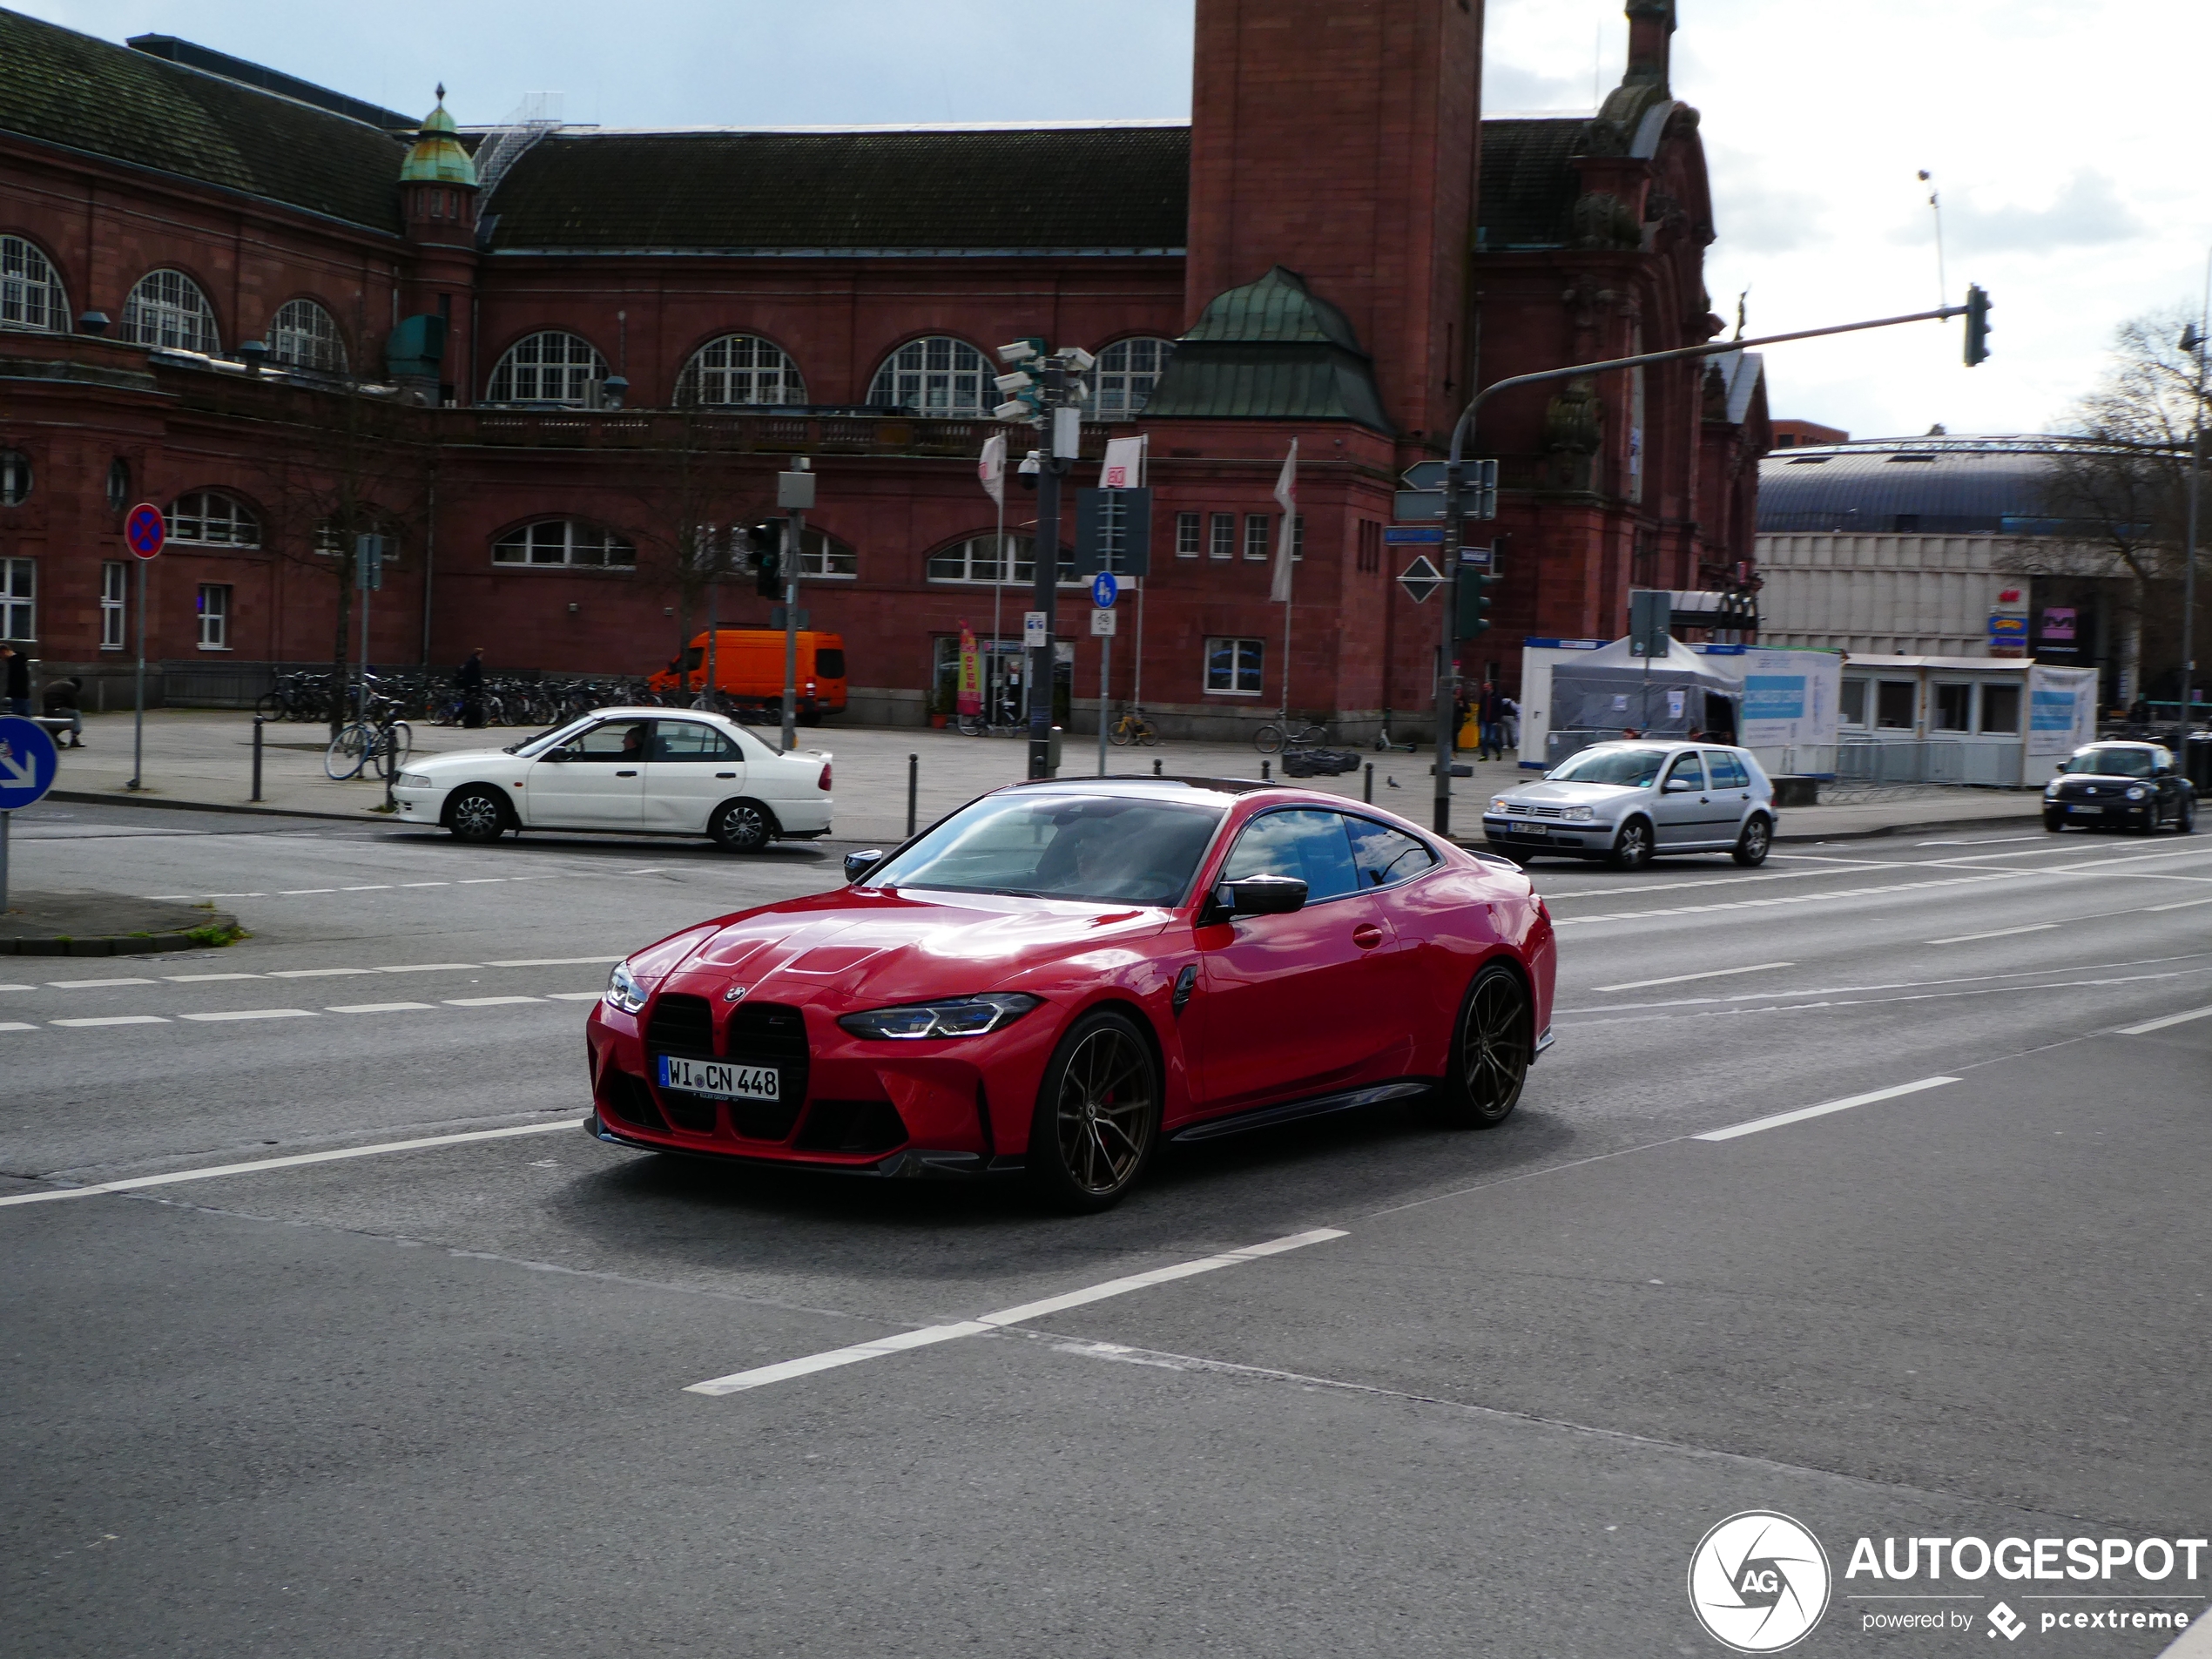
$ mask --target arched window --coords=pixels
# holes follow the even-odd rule
[[[10,448],[0,448],[0,505],[15,506],[25,501],[31,492],[33,474],[30,457],[21,451]]]
[[[260,544],[260,528],[253,510],[234,498],[217,491],[198,491],[179,497],[165,512],[167,540],[184,544],[258,548]]]
[[[609,368],[598,352],[581,336],[558,330],[532,334],[511,347],[496,367],[489,381],[486,401],[493,403],[552,403],[593,408],[600,405]]]
[[[37,246],[17,236],[0,237],[0,327],[65,333],[70,326],[70,310],[63,287],[50,261]]]
[[[873,407],[894,407],[920,414],[958,417],[980,415],[1000,401],[993,382],[996,372],[978,349],[951,336],[932,336],[907,342],[886,360],[874,378],[868,401]]]
[[[602,527],[576,519],[547,519],[518,527],[500,536],[493,546],[493,562],[499,565],[634,569],[637,562],[634,544]]]
[[[266,343],[272,361],[289,366],[333,373],[343,373],[347,367],[345,349],[333,318],[326,309],[312,300],[295,299],[280,307],[272,321]]]
[[[1175,341],[1164,338],[1142,337],[1116,341],[1100,353],[1095,373],[1096,418],[1102,421],[1132,420],[1141,412],[1175,349]]]
[[[196,282],[179,271],[165,269],[150,273],[133,288],[124,309],[121,338],[143,345],[214,354],[220,348],[212,310]]]
[[[1031,536],[1009,534],[1006,537],[1007,558],[1001,558],[997,532],[986,532],[954,543],[932,556],[927,562],[927,578],[934,582],[984,583],[996,583],[1026,586],[1034,583],[1035,540]],[[1062,546],[1056,582],[1062,586],[1077,584],[1071,549]]]
[[[787,355],[772,342],[752,336],[733,334],[714,341],[695,354],[685,368],[678,389],[678,404],[694,401],[707,406],[802,404],[806,401],[804,382]]]

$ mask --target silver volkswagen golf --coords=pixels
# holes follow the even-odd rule
[[[1521,785],[1493,797],[1483,816],[1489,847],[1519,862],[1538,854],[1607,860],[1618,869],[1639,868],[1657,854],[1729,852],[1738,864],[1756,867],[1768,858],[1776,821],[1772,785],[1750,752],[1737,747],[1657,740],[1606,742],[1578,752],[1538,781]]]

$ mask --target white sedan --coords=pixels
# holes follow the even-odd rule
[[[482,750],[413,759],[393,786],[401,821],[443,825],[459,840],[489,843],[511,829],[552,829],[706,835],[729,852],[756,852],[774,839],[813,839],[830,831],[833,807],[831,755],[821,751],[782,753],[734,721],[711,713],[640,708],[606,708],[504,750]]]

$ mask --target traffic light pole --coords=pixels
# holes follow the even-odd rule
[[[1455,679],[1453,658],[1457,646],[1456,586],[1460,563],[1466,444],[1480,407],[1494,395],[1519,388],[1660,363],[1702,359],[1764,346],[1927,320],[1941,320],[1977,312],[1974,306],[1959,305],[1874,320],[1705,344],[1573,365],[1508,377],[1480,389],[1461,413],[1452,432],[1446,464],[1443,529],[1447,602],[1441,631],[1441,658],[1436,679],[1437,759],[1433,824],[1439,834],[1450,833],[1450,759],[1457,737],[1453,721]],[[1974,290],[1981,300],[1977,318],[1986,326],[1987,298]],[[1982,361],[1974,353],[1978,341],[1968,340],[1968,365]]]
[[[1055,629],[1060,520],[1061,475],[1067,462],[1055,454],[1053,411],[1049,402],[1042,430],[1037,488],[1037,517],[1034,546],[1032,609],[1044,617],[1043,644],[1031,645],[1027,653],[1029,685],[1028,778],[1034,781],[1051,777],[1050,740],[1055,674]]]
[[[797,641],[800,556],[803,542],[805,512],[793,509],[787,517],[783,559],[785,621],[785,668],[780,745],[786,753],[794,751],[797,708]]]

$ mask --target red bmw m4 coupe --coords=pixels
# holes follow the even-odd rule
[[[1137,1181],[1160,1146],[1405,1097],[1454,1126],[1491,1128],[1513,1112],[1533,1060],[1548,1044],[1556,947],[1548,912],[1518,867],[1460,849],[1384,811],[1310,790],[1205,778],[1050,781],[1012,786],[977,799],[894,852],[848,854],[846,887],[698,924],[637,953],[617,966],[587,1026],[594,1109],[584,1128],[603,1141],[642,1149],[890,1177],[1022,1171],[1048,1201],[1073,1211],[1105,1208]]]

